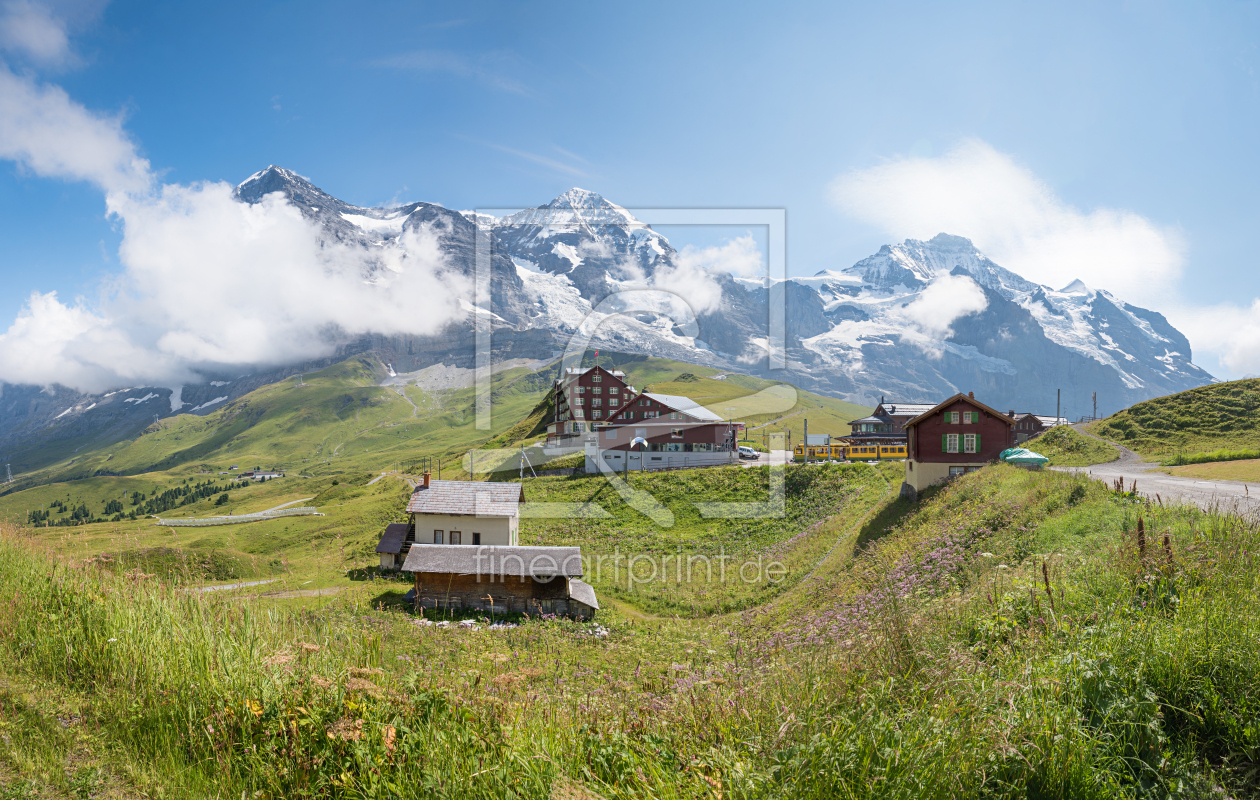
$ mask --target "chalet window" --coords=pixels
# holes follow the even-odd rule
[[[602,407],[602,398],[595,397],[592,401],[592,406],[597,407]]]
[[[597,383],[602,382],[602,374],[597,373],[592,376],[592,382]]]
[[[597,386],[592,388],[592,392],[595,394],[599,394],[602,392],[602,388]]]
[[[633,420],[635,417],[635,411],[628,411],[623,414],[624,419],[629,420]]]
[[[959,453],[959,434],[943,434],[942,438],[943,452],[950,453]]]
[[[582,408],[579,407],[574,409],[573,414],[575,419],[580,419],[583,417],[584,413]]]
[[[671,428],[671,438],[683,438],[683,428]]]
[[[963,438],[964,442],[963,452],[968,453],[975,453],[979,452],[980,438],[979,434],[965,434]]]
[[[481,533],[475,532],[472,534],[473,538],[472,544],[477,546],[481,545]]]
[[[608,429],[606,432],[606,439],[616,439],[616,431],[613,429]]]
[[[967,468],[960,466],[951,466],[949,469],[949,477],[952,478],[960,476],[964,474],[967,470]]]
[[[433,544],[444,544],[444,532],[441,530],[434,530],[433,537]]]
[[[452,545],[457,545],[461,544],[461,531],[449,531],[449,543]]]
[[[577,386],[576,390],[578,394],[582,394],[585,393],[585,387],[581,386]]]
[[[619,392],[619,387],[615,386],[610,386],[609,389],[609,394],[618,394]]]
[[[596,409],[592,411],[592,419],[600,419],[602,416],[602,410]]]

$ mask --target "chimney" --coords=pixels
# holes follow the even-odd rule
[[[969,390],[968,395],[969,398],[974,400],[974,392],[970,391]]]
[[[431,473],[427,471],[423,473],[422,482],[418,488],[424,489],[428,489],[430,487],[431,477]]]
[[[1008,416],[1014,419],[1016,411],[1012,409],[1008,411]]]

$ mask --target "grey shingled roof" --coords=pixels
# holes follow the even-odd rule
[[[886,412],[891,416],[917,416],[932,410],[935,406],[929,403],[910,403],[886,402],[883,405]]]
[[[537,577],[550,576],[579,577],[583,574],[580,547],[538,547],[459,545],[415,544],[411,548],[402,567],[403,571],[410,572],[470,575]]]
[[[374,552],[384,554],[396,554],[400,553],[408,530],[410,526],[406,523],[394,523],[388,525]]]
[[[702,421],[723,421],[722,417],[687,397],[654,393],[644,393],[645,396],[676,410],[682,412],[695,419]]]
[[[598,610],[599,606],[594,589],[588,584],[580,580],[574,579],[569,579],[569,594],[570,598],[586,605],[593,609]]]
[[[499,482],[456,481],[431,480],[429,488],[417,488],[411,497],[406,510],[410,513],[512,517],[519,515],[519,503],[525,501],[522,484]]]

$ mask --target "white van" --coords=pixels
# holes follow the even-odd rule
[[[760,458],[760,454],[750,446],[738,446],[738,456],[742,459],[753,459],[755,460]]]

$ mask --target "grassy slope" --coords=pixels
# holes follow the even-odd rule
[[[361,584],[324,603],[319,615],[285,609],[292,602],[169,593],[157,579],[135,580],[87,569],[49,570],[64,546],[7,532],[0,541],[0,724],[7,735],[0,771],[36,789],[68,794],[90,764],[97,785],[121,795],[396,796],[399,786],[429,796],[532,797],[642,797],[1015,797],[1220,796],[1252,796],[1257,792],[1255,711],[1260,703],[1260,567],[1247,555],[1260,545],[1260,532],[1241,521],[1183,509],[1144,507],[1080,477],[993,467],[932,491],[917,507],[894,499],[838,528],[811,577],[759,611],[698,621],[651,620],[605,611],[606,637],[581,624],[542,620],[499,632],[421,628],[388,601],[392,584]],[[1147,530],[1145,563],[1139,557],[1135,529],[1140,514]],[[83,718],[82,728],[58,725],[52,714]],[[83,755],[88,730],[106,734]]]
[[[1061,425],[1028,442],[1024,446],[1050,459],[1050,464],[1054,466],[1085,466],[1112,461],[1119,458],[1119,451],[1110,445],[1078,433],[1069,426]]]
[[[1222,480],[1252,482],[1260,482],[1260,459],[1248,459],[1169,467],[1162,470],[1168,474],[1206,480]]]
[[[1170,460],[1180,453],[1188,455],[1221,449],[1260,449],[1260,379],[1248,379],[1205,386],[1168,396],[1138,403],[1091,426],[1090,430],[1098,435],[1129,447],[1148,459]]]

